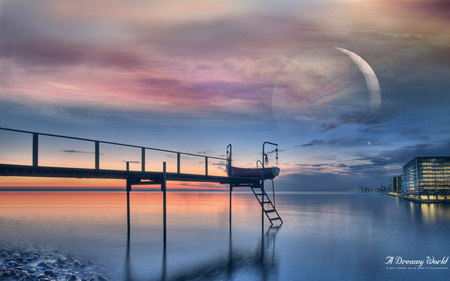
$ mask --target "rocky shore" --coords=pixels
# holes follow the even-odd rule
[[[83,262],[75,258],[68,255],[64,255],[55,251],[51,251],[29,247],[23,248],[0,247],[0,280],[7,280],[36,281],[48,281],[52,280],[63,281],[104,281],[108,279],[99,270],[99,268],[90,262]]]

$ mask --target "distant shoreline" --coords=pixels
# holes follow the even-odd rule
[[[121,193],[126,191],[125,188],[120,190],[33,190],[29,189],[25,190],[0,190],[0,194],[3,193]],[[342,191],[286,191],[288,190],[279,191],[275,190],[275,194],[370,194],[364,192]],[[229,189],[225,189],[215,190],[211,189],[199,190],[188,190],[172,189],[168,188],[166,192],[183,193],[229,193]],[[143,190],[140,189],[131,191],[134,193],[158,193],[162,190]],[[244,188],[238,190],[234,189],[232,193],[252,193],[251,190],[245,190]],[[272,190],[270,188],[265,191],[271,194]]]

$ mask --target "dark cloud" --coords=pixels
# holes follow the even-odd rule
[[[126,160],[122,160],[122,162],[127,163],[125,162],[134,163],[142,163],[139,161],[132,161]]]
[[[369,162],[368,163],[358,164],[348,164],[345,168],[345,174],[350,176],[355,175],[359,175],[369,177],[377,177],[387,179],[394,175],[402,173],[402,166],[415,157],[450,156],[450,141],[435,145],[433,144],[419,144],[411,146],[406,146],[396,150],[384,151],[374,155],[370,155],[360,154],[360,156],[354,160]]]
[[[375,182],[379,182],[379,180],[375,181],[373,177],[365,177],[355,176],[351,177],[344,175],[329,173],[325,173],[309,175],[300,173],[298,174],[292,174],[281,177],[276,182],[276,187],[278,190],[301,191],[305,190],[310,191],[316,190],[319,191],[341,191],[350,190],[362,185],[372,187],[380,187],[373,184]]]
[[[431,0],[421,1],[418,0],[414,1],[409,1],[404,5],[407,5],[426,15],[434,17],[440,17],[445,20],[449,21],[450,15],[450,2],[446,0]]]
[[[367,155],[361,154],[359,158],[354,160],[360,160],[369,161],[371,166],[382,167],[389,165],[395,165],[402,166],[410,160],[415,157],[438,156],[446,156],[450,155],[450,141],[446,141],[439,144],[418,144],[410,146],[406,146],[395,150],[387,151],[383,151],[375,155]]]
[[[53,14],[54,9],[52,1],[33,2],[23,1],[4,1],[0,10],[0,51],[3,58],[12,58],[15,62],[29,66],[45,66],[49,68],[53,67],[74,65],[82,63],[87,64],[97,64],[108,67],[127,68],[142,67],[142,59],[135,55],[134,50],[126,50],[122,44],[111,44],[105,43],[111,39],[103,35],[99,25],[92,22],[72,20]],[[96,34],[95,38],[100,40],[92,40],[92,34]]]
[[[109,67],[121,68],[122,69],[140,68],[144,65],[135,53],[129,52],[125,53],[122,49],[111,47],[91,46],[84,44],[66,41],[43,39],[32,41],[19,42],[15,43],[3,38],[1,45],[1,50],[3,58],[11,58],[24,65],[37,65],[49,67],[67,66],[81,64],[94,64]]]
[[[335,122],[332,122],[328,123],[324,123],[321,125],[322,131],[326,131],[334,129],[338,127],[339,125],[339,124]]]
[[[307,143],[299,145],[297,146],[305,147],[309,146],[320,145],[324,144],[325,141],[322,139],[316,139],[314,140],[313,140]]]
[[[319,164],[296,164],[297,166],[304,167],[335,167],[335,164],[323,163]]]
[[[340,148],[357,147],[368,146],[368,142],[370,141],[373,136],[371,136],[348,134],[349,135],[337,136],[332,135],[327,138],[323,139],[315,139],[309,142],[300,145],[296,145],[296,147],[301,147],[324,146],[330,146]],[[374,145],[378,146],[390,144],[382,140],[383,139],[378,139],[378,140],[374,137],[376,140],[371,142],[372,147]]]
[[[346,190],[361,185],[368,186],[374,188],[381,184],[388,185],[391,177],[402,173],[402,166],[415,157],[428,156],[450,156],[450,140],[437,145],[431,144],[420,144],[402,147],[395,150],[384,151],[371,155],[361,154],[354,161],[361,162],[356,164],[346,163],[336,163],[296,164],[302,172],[280,177],[280,188],[289,190],[293,189],[308,190],[312,190],[316,188],[320,190]],[[329,170],[335,170],[331,174]]]
[[[68,153],[72,153],[87,154],[94,154],[94,152],[86,151],[71,149],[63,149],[62,152]]]

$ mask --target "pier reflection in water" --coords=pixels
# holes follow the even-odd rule
[[[69,193],[0,193],[0,246],[27,245],[59,251],[85,262],[89,261],[103,268],[102,274],[112,281],[133,280],[177,280],[188,279],[211,280],[408,280],[448,280],[448,270],[387,270],[384,263],[386,256],[400,256],[411,259],[449,256],[448,239],[450,232],[450,206],[437,204],[423,205],[374,193],[323,193],[317,192],[277,193],[277,204],[285,222],[278,232],[272,230],[267,233],[267,221],[263,235],[261,229],[261,210],[251,193],[233,191],[232,214],[230,218],[229,192],[212,193],[198,192],[187,193],[167,192],[167,227],[165,248],[163,237],[162,205],[163,199],[162,193],[135,192],[130,193],[131,207],[131,234],[127,240],[126,192]]]
[[[278,227],[271,227],[265,230],[263,222],[261,225],[261,236],[258,246],[253,250],[249,250],[233,249],[233,243],[232,220],[232,193],[230,190],[229,203],[229,224],[228,251],[227,255],[221,255],[213,257],[207,261],[181,271],[176,271],[173,273],[168,272],[167,267],[168,262],[167,247],[167,217],[163,215],[163,244],[161,274],[160,278],[149,278],[149,280],[211,280],[215,279],[226,280],[233,280],[233,273],[240,271],[251,271],[258,272],[256,277],[260,280],[272,280],[279,279],[276,277],[278,262],[275,253],[275,246],[276,236],[280,228]],[[132,269],[130,259],[130,231],[127,231],[126,250],[125,264],[124,273],[125,273],[124,280],[132,281],[141,279],[133,277]],[[265,219],[263,212],[262,219]],[[164,196],[163,200],[167,200]]]

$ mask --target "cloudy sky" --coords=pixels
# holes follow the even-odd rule
[[[243,1],[223,0],[161,1],[127,0],[35,1],[0,1],[0,126],[5,127],[129,143],[220,156],[228,143],[233,143],[235,165],[254,166],[261,155],[261,143],[266,140],[279,143],[281,174],[278,189],[301,190],[348,189],[362,185],[377,187],[389,184],[390,176],[400,174],[402,165],[415,156],[450,155],[450,4],[444,0],[367,0]],[[14,134],[0,133],[0,162],[28,161],[29,143]],[[49,164],[92,157],[89,149],[66,143],[56,146],[49,140]],[[380,86],[381,104],[374,109],[370,99],[372,93],[359,66],[336,47],[348,50],[362,58],[375,73]],[[70,182],[1,178],[0,186],[65,185],[111,186],[112,182]],[[131,159],[118,156],[114,160],[119,162]]]

